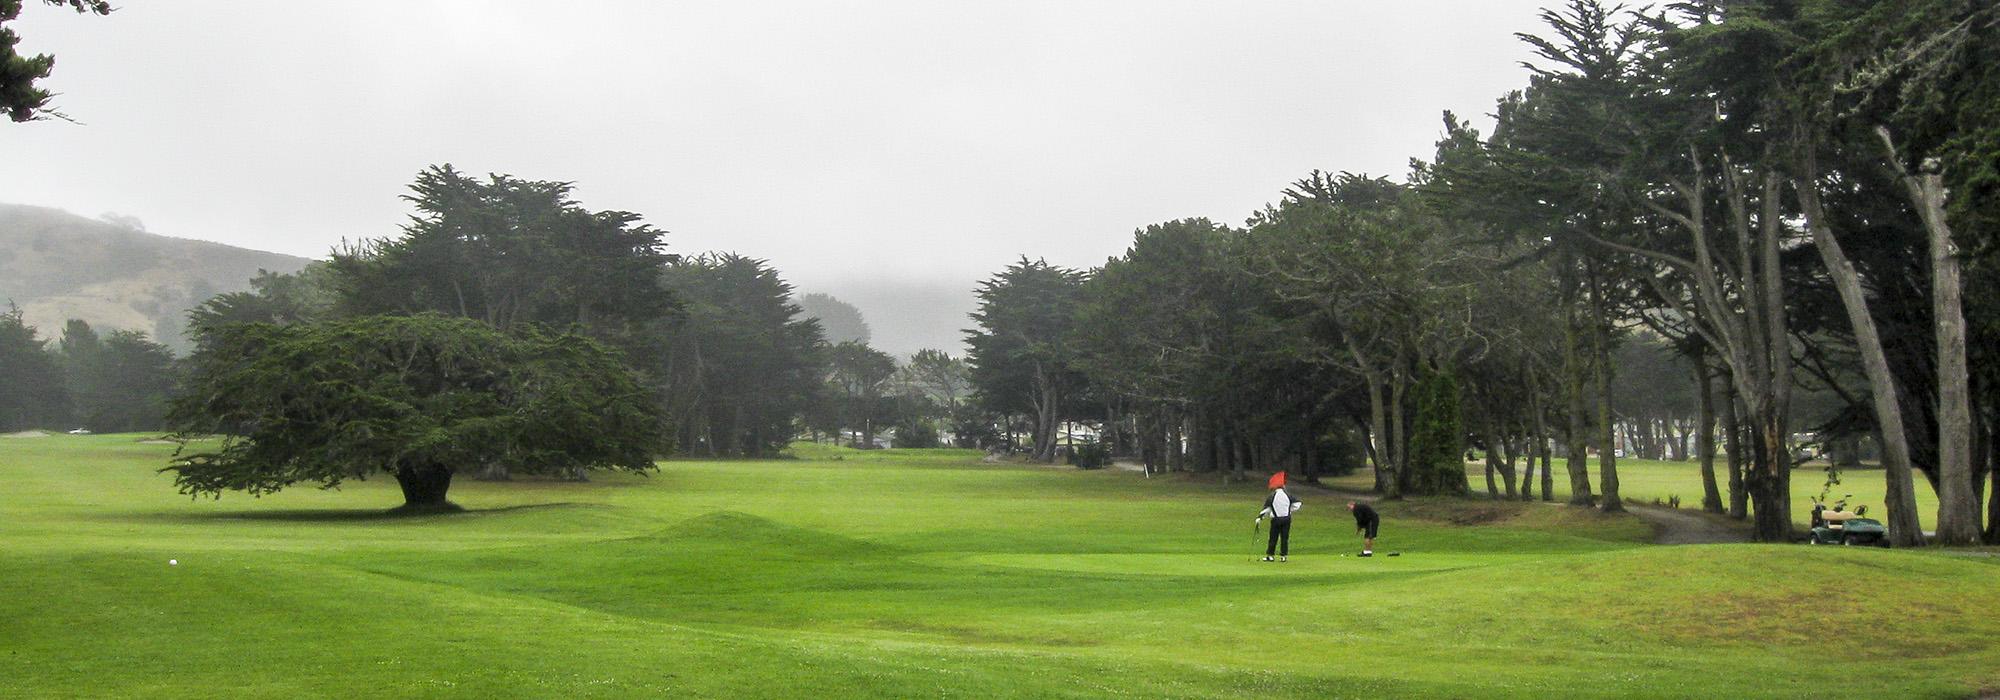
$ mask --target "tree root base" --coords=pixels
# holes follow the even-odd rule
[[[428,503],[407,503],[386,512],[392,515],[426,515],[459,513],[464,512],[464,508],[454,503],[447,501]]]

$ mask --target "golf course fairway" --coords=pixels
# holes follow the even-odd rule
[[[1051,697],[1380,698],[1435,697],[1962,698],[2000,690],[2000,561],[1989,551],[1946,552],[1750,544],[1660,546],[1641,519],[1536,503],[1385,502],[1379,551],[1403,556],[1361,559],[1343,494],[1302,485],[1290,563],[1257,563],[1252,519],[1263,499],[1262,480],[1223,486],[1218,478],[982,463],[977,452],[942,450],[853,451],[800,444],[796,459],[755,462],[668,461],[652,475],[596,475],[590,482],[457,480],[450,493],[466,514],[392,518],[382,512],[402,502],[394,481],[380,477],[329,491],[303,485],[263,498],[188,499],[159,470],[174,448],[139,434],[0,439],[0,697]]]

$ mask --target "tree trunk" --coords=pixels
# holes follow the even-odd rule
[[[1530,393],[1530,408],[1533,414],[1533,424],[1535,447],[1530,459],[1539,454],[1542,469],[1541,482],[1541,501],[1553,501],[1553,493],[1552,452],[1549,433],[1546,422],[1546,414],[1540,402],[1542,396],[1539,381],[1531,374]],[[1524,500],[1529,496],[1524,491]]]
[[[1515,467],[1516,463],[1516,455],[1511,446],[1511,439],[1502,438],[1497,443],[1502,457],[1497,464],[1503,481],[1505,498],[1512,501],[1515,497],[1517,492]]]
[[[1035,369],[1034,385],[1035,389],[1034,404],[1035,409],[1032,459],[1042,463],[1053,463],[1058,442],[1059,412],[1061,401],[1060,389],[1048,369],[1038,364]]]
[[[1985,533],[1985,543],[1991,545],[2000,545],[2000,420],[1996,420],[1989,412],[1986,428],[1986,434],[1984,454],[1989,478],[1987,518],[1987,525]]]
[[[1789,542],[1792,525],[1789,509],[1789,455],[1783,417],[1772,407],[1760,407],[1754,432],[1759,447],[1754,456],[1751,482],[1753,539],[1763,542]]]
[[[1540,500],[1544,502],[1553,502],[1553,483],[1552,446],[1546,440],[1546,434],[1544,439],[1537,444],[1541,463]]]
[[[1886,487],[1884,501],[1888,538],[1895,546],[1917,546],[1924,543],[1915,499],[1909,449],[1896,381],[1890,369],[1878,330],[1870,312],[1860,277],[1852,262],[1845,254],[1829,225],[1819,196],[1814,160],[1807,158],[1809,179],[1794,184],[1805,218],[1823,262],[1840,296],[1854,334],[1865,374],[1869,382],[1872,406],[1881,448]]]
[[[1738,405],[1735,390],[1725,391],[1723,406],[1722,421],[1726,430],[1725,447],[1727,455],[1728,478],[1727,483],[1729,500],[1727,513],[1729,517],[1739,520],[1747,519],[1747,490],[1744,483],[1743,455],[1744,451],[1743,429],[1738,417]]]
[[[1971,408],[1959,254],[1945,215],[1946,195],[1938,160],[1927,158],[1918,174],[1910,174],[1903,169],[1888,128],[1879,125],[1875,128],[1885,147],[1889,162],[1900,176],[1928,234],[1931,269],[1933,313],[1937,350],[1938,384],[1938,461],[1937,478],[1939,509],[1936,527],[1937,542],[1947,545],[1977,545],[1980,534],[1979,501],[1973,496],[1974,476],[1971,463]]]
[[[1405,425],[1404,397],[1407,380],[1398,358],[1399,366],[1394,370],[1391,385],[1389,410],[1390,414],[1390,463],[1394,465],[1388,483],[1387,498],[1400,498],[1407,483],[1409,471]]]
[[[1489,435],[1484,457],[1485,478],[1490,500],[1500,500],[1501,496],[1497,484],[1495,476],[1498,469],[1498,451]]]
[[[1385,493],[1385,476],[1389,472],[1376,446],[1379,442],[1379,438],[1369,424],[1362,420],[1357,418],[1356,423],[1364,438],[1363,443],[1364,454],[1373,472],[1373,493]]]
[[[1518,499],[1524,501],[1533,501],[1535,496],[1535,485],[1537,448],[1531,444],[1523,462],[1523,469],[1519,483]]]
[[[1762,179],[1762,186],[1759,246],[1760,250],[1758,284],[1762,293],[1763,348],[1768,398],[1759,419],[1768,432],[1763,446],[1770,461],[1763,493],[1766,501],[1757,504],[1757,515],[1752,532],[1758,541],[1787,542],[1791,540],[1789,419],[1792,361],[1787,309],[1784,304],[1781,252],[1782,214],[1780,208],[1780,182],[1775,173],[1765,172]]]
[[[1987,528],[1985,534],[1985,543],[1991,545],[2000,545],[2000,460],[1995,460],[1989,464],[1990,486],[1988,490]],[[1994,451],[2000,454],[2000,449]]]
[[[416,513],[435,512],[455,512],[463,509],[445,499],[453,474],[449,468],[435,464],[406,464],[398,466],[395,475],[405,498],[405,503],[392,512]]]
[[[1531,424],[1524,464],[1524,469],[1521,476],[1519,498],[1522,502],[1534,500],[1536,468],[1536,460],[1543,446],[1538,417],[1537,424]],[[1531,398],[1531,411],[1534,406],[1534,402]]]
[[[1660,431],[1660,422],[1654,417],[1644,417],[1639,419],[1636,425],[1636,430],[1639,443],[1634,449],[1629,449],[1624,453],[1632,458],[1662,460],[1661,453],[1663,442]]]
[[[1697,352],[1693,360],[1699,397],[1697,408],[1696,442],[1695,448],[1703,483],[1703,510],[1718,514],[1726,512],[1715,474],[1715,425],[1713,405],[1713,377],[1704,353]]]
[[[1976,509],[1983,507],[1990,460],[1989,454],[1991,447],[1989,441],[1990,435],[1980,414],[1975,414],[1972,426],[1971,460],[1973,475],[1973,491],[1972,495]],[[1982,530],[1981,535],[1982,543],[1991,526],[1986,530]]]
[[[1687,447],[1689,427],[1681,423],[1679,417],[1663,418],[1663,425],[1668,441],[1668,453],[1666,457],[1674,461],[1685,462],[1689,457]]]
[[[1572,491],[1568,505],[1589,507],[1595,504],[1587,465],[1588,447],[1587,402],[1585,394],[1585,371],[1578,346],[1575,312],[1571,309],[1565,327],[1565,354],[1566,378],[1564,390],[1569,404],[1567,440],[1569,449],[1566,460]]]
[[[1617,451],[1613,445],[1613,410],[1612,361],[1610,343],[1608,337],[1610,321],[1607,317],[1606,302],[1595,269],[1591,270],[1591,305],[1592,311],[1591,336],[1594,386],[1597,396],[1597,413],[1604,443],[1600,450],[1600,480],[1602,496],[1600,507],[1603,512],[1620,512],[1624,510],[1619,494],[1619,482],[1616,469]]]
[[[1383,395],[1383,380],[1380,374],[1375,372],[1364,372],[1364,378],[1367,388],[1370,406],[1370,423],[1368,429],[1368,447],[1375,466],[1375,493],[1388,493],[1388,486],[1394,479],[1395,469],[1389,457],[1387,427],[1387,411]]]

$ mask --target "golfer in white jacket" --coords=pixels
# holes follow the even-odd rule
[[[1288,561],[1289,532],[1293,514],[1302,507],[1302,503],[1287,492],[1284,487],[1284,472],[1278,472],[1269,482],[1271,492],[1257,518],[1258,523],[1267,516],[1272,518],[1273,524],[1268,538],[1266,555],[1262,561],[1274,561],[1273,554],[1277,555],[1276,561]]]

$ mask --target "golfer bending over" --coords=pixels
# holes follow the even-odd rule
[[[1302,507],[1302,503],[1294,498],[1284,490],[1284,472],[1275,473],[1268,483],[1271,492],[1257,518],[1258,523],[1267,515],[1272,518],[1273,522],[1268,541],[1266,555],[1262,561],[1273,561],[1272,555],[1276,552],[1279,561],[1288,561],[1289,535],[1292,514]]]
[[[1359,555],[1365,557],[1372,556],[1372,544],[1377,534],[1379,523],[1379,514],[1368,504],[1351,501],[1346,504],[1356,519],[1358,534],[1364,534],[1364,549]]]

